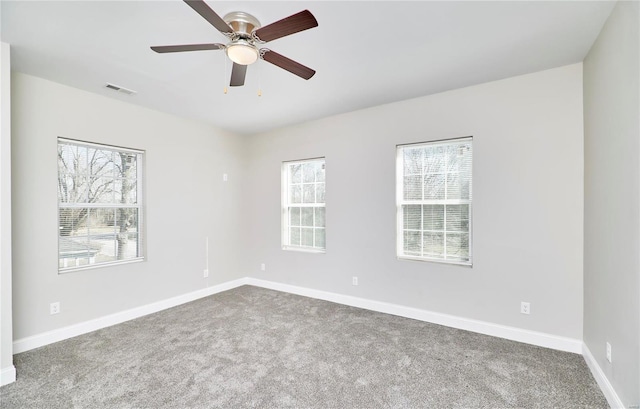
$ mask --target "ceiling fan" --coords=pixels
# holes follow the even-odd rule
[[[247,67],[259,58],[288,71],[306,80],[310,79],[315,74],[314,70],[273,51],[267,48],[259,48],[258,45],[318,26],[318,22],[310,11],[305,10],[270,24],[263,27],[256,18],[246,12],[233,12],[226,14],[223,19],[202,0],[184,0],[187,4],[230,40],[227,44],[216,43],[160,46],[151,46],[152,50],[158,53],[164,53],[207,50],[225,50],[227,55],[233,62],[230,82],[230,86],[244,86]]]

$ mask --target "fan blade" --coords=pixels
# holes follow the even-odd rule
[[[312,28],[317,27],[318,23],[314,16],[307,9],[298,13],[278,21],[255,30],[253,34],[262,42],[267,42],[292,34]]]
[[[282,55],[270,50],[266,49],[262,49],[262,59],[290,72],[306,80],[310,79],[316,72],[316,71],[305,66]]]
[[[247,65],[241,65],[234,62],[231,74],[230,86],[243,86],[245,81],[246,73],[247,69]]]
[[[218,30],[222,33],[232,33],[234,32],[230,26],[202,0],[184,0],[187,4]]]
[[[209,50],[213,50],[224,49],[225,45],[218,43],[213,43],[209,44],[201,44],[181,45],[159,46],[155,46],[149,47],[154,51],[158,53],[166,53],[177,52],[192,51]]]

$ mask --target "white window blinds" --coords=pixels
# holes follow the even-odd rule
[[[283,248],[305,250],[319,252],[324,252],[326,247],[325,232],[325,162],[324,158],[288,162],[284,162],[282,166],[282,240]]]
[[[143,212],[142,171],[143,151],[88,143],[58,138],[58,158],[59,272],[99,265],[110,264],[143,259]]]
[[[397,146],[397,254],[399,258],[437,261],[468,265],[472,263],[472,138],[463,138],[453,140]]]

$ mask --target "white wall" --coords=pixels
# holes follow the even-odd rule
[[[20,339],[186,293],[244,276],[239,263],[244,254],[234,244],[239,241],[241,214],[235,205],[242,193],[244,138],[226,133],[210,126],[75,89],[38,78],[14,72],[12,85],[13,155],[13,292],[14,341]],[[63,274],[57,272],[57,168],[56,149],[58,136],[146,150],[146,205],[147,261]],[[205,263],[205,235],[210,237],[210,278],[203,279]],[[61,301],[61,314],[49,316],[49,302]],[[229,182],[222,182],[222,172],[229,173]]]
[[[585,239],[584,278],[585,282],[584,325],[584,341],[625,407],[638,407],[640,403],[640,121],[640,43],[639,36],[640,6],[638,2],[619,2],[616,6],[584,62],[585,174]],[[605,359],[605,342],[612,345],[612,364]]]
[[[0,385],[15,381],[15,369],[13,365],[12,330],[12,272],[11,213],[11,98],[10,46],[6,43],[0,43]]]
[[[245,255],[245,269],[252,277],[439,312],[576,339],[582,338],[583,180],[582,67],[581,63],[564,67],[327,118],[250,137],[246,210],[251,241]],[[398,261],[395,256],[395,145],[465,136],[474,136],[474,254],[473,268],[414,261]],[[281,161],[324,156],[326,160],[327,254],[311,254],[280,249],[280,177]],[[520,314],[520,301],[531,302],[531,316]],[[359,276],[359,286],[351,286],[351,276]],[[266,272],[260,272],[260,263],[266,263]]]

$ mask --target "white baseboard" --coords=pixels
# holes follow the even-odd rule
[[[548,348],[581,354],[583,344],[580,340],[486,322],[389,303],[274,282],[247,277],[245,277],[165,300],[84,322],[18,340],[13,342],[13,353],[19,353],[117,324],[214,294],[247,284],[328,301],[384,313],[400,316],[502,338]]]
[[[0,386],[3,386],[12,383],[16,381],[16,370],[14,364],[9,367],[0,369]]]
[[[97,330],[170,308],[246,284],[247,278],[241,278],[171,298],[128,310],[91,320],[17,340],[13,342],[13,354],[19,353]]]
[[[604,372],[589,349],[586,344],[583,343],[583,349],[582,354],[597,383],[602,391],[611,409],[625,409],[624,405],[606,376]]]
[[[251,285],[370,310],[437,324],[553,349],[582,354],[593,375],[604,394],[609,404],[613,409],[624,408],[623,404],[590,351],[581,340],[471,319],[378,301],[275,282],[248,277],[237,279],[143,306],[14,341],[13,352],[19,353],[124,322],[244,285]],[[0,370],[0,386],[16,381],[16,368],[12,366]]]
[[[440,313],[394,304],[339,294],[252,278],[247,278],[246,284],[290,293],[375,311],[419,320],[455,328],[507,339],[543,347],[580,354],[582,353],[582,344],[581,340],[507,326]]]

